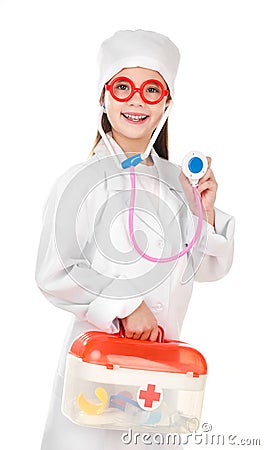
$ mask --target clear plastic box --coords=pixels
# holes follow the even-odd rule
[[[137,431],[152,431],[180,433],[186,433],[195,432],[199,427],[207,373],[207,367],[205,359],[202,354],[187,344],[177,341],[160,339],[163,342],[138,341],[122,337],[118,334],[111,335],[106,333],[96,332],[86,332],[75,340],[67,356],[66,370],[62,406],[62,413],[75,423],[84,426],[124,430],[131,428]]]

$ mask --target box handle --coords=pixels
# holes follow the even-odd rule
[[[165,333],[163,328],[159,325],[158,326],[158,334],[156,342],[161,343],[165,342],[164,341]],[[122,322],[119,318],[119,329],[120,327],[119,333],[120,337],[125,338],[125,330]]]

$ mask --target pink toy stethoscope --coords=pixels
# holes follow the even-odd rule
[[[197,241],[201,233],[203,219],[203,215],[201,201],[197,189],[197,183],[203,174],[197,178],[197,169],[202,168],[198,171],[205,173],[207,169],[205,171],[205,163],[202,161],[206,161],[206,168],[207,166],[207,159],[199,152],[191,152],[184,157],[183,164],[183,171],[188,178],[189,178],[192,185],[198,210],[198,223],[193,238],[185,248],[177,254],[164,258],[156,258],[146,254],[139,247],[135,239],[133,223],[135,199],[136,183],[136,179],[134,167],[130,166],[131,191],[129,211],[129,233],[131,241],[136,251],[144,258],[152,262],[170,262],[178,259],[190,251]],[[195,184],[193,184],[194,177],[195,176]]]
[[[201,233],[203,217],[202,207],[200,197],[197,191],[198,180],[203,177],[207,170],[208,164],[206,157],[200,152],[190,152],[183,158],[182,167],[183,172],[190,182],[192,186],[196,201],[198,212],[198,223],[193,238],[185,248],[177,254],[164,258],[156,258],[147,254],[140,249],[134,237],[134,228],[133,224],[136,186],[136,179],[134,167],[140,163],[149,156],[151,149],[168,117],[172,107],[172,102],[171,100],[152,136],[145,152],[141,154],[137,154],[125,160],[121,164],[121,168],[125,169],[130,168],[131,193],[130,197],[129,214],[129,221],[128,225],[130,238],[135,250],[144,258],[152,262],[168,262],[176,260],[183,256],[190,251],[198,240]],[[122,90],[115,91],[113,82],[105,87],[117,101],[126,101],[132,97],[138,91],[142,98],[146,103],[153,104],[158,103],[168,92],[162,91],[159,98],[154,97],[150,98],[146,96],[150,93],[156,94],[154,88],[145,94],[144,87],[149,85],[146,81],[140,88],[136,88],[131,80],[122,78],[122,80],[116,79],[114,81],[122,81]],[[115,157],[119,169],[120,167],[120,161],[102,127],[102,116],[105,111],[105,105],[103,104],[99,117],[98,124],[98,129],[101,136],[111,155]],[[123,93],[126,89],[127,94]],[[152,82],[156,80],[147,80]]]

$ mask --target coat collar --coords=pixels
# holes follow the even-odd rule
[[[150,154],[151,155],[158,173],[158,178],[162,185],[166,186],[169,189],[179,193],[183,193],[183,190],[178,178],[180,171],[180,167],[163,158],[162,159],[152,147]],[[112,137],[111,132],[106,134],[108,138],[112,147],[116,153],[117,157],[117,161],[122,162],[127,158],[125,153]],[[116,176],[111,182],[111,190],[122,190],[127,188],[127,184],[126,181],[129,177]],[[95,155],[100,159],[110,156],[109,151],[104,143],[102,139],[97,145],[94,150]],[[114,160],[113,163],[117,166],[115,171],[116,175],[120,175],[127,174],[129,170],[120,168],[120,172],[118,172],[118,168],[116,162]]]
[[[154,216],[158,215],[165,230],[169,226],[181,208],[183,204],[182,196],[183,190],[178,178],[181,169],[176,165],[165,159],[161,158],[152,147],[151,155],[158,174],[159,186],[159,200],[158,211],[155,209],[154,204],[150,201],[147,193],[141,190],[140,195],[136,195],[136,203],[137,207],[146,209],[146,204],[148,212]],[[113,192],[129,190],[130,184],[129,169],[118,168],[118,160],[120,164],[128,157],[112,137],[110,132],[107,136],[117,156],[117,161],[114,161],[112,157],[107,161],[105,173],[105,177],[108,191]],[[99,160],[110,157],[109,152],[102,139],[93,151]],[[123,201],[125,208],[129,207],[129,198],[125,197]],[[135,214],[143,223],[144,221],[136,210]]]

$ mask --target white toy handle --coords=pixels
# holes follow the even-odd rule
[[[207,159],[203,153],[194,151],[194,152],[187,153],[182,162],[182,168],[183,172],[187,178],[189,178],[190,182],[192,186],[197,186],[198,182],[199,182],[200,178],[202,178],[206,172],[208,168],[208,163]]]

